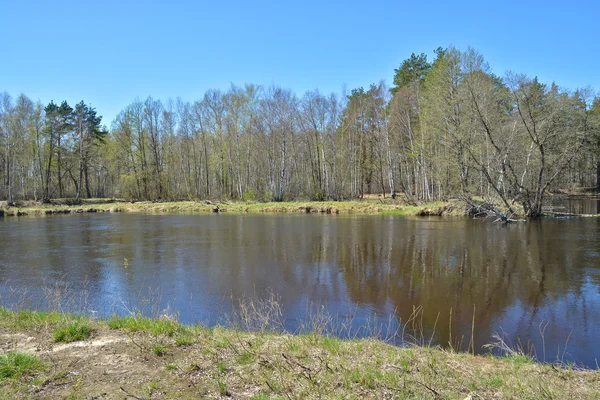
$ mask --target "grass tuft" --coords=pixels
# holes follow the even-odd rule
[[[223,381],[219,379],[216,379],[216,383],[218,391],[221,396],[228,396],[229,394],[227,384]]]
[[[219,360],[217,364],[217,367],[219,374],[224,374],[227,372],[227,368],[226,364],[223,360]]]
[[[177,332],[183,330],[183,327],[177,322],[167,318],[159,318],[155,319],[136,316],[129,316],[121,317],[114,315],[106,322],[110,329],[117,329],[126,330],[130,332],[146,332],[155,335],[165,335],[171,337]]]
[[[160,387],[158,382],[153,380],[147,385],[146,392],[147,392],[149,396],[151,396],[156,392],[160,392]]]
[[[156,355],[160,357],[164,356],[166,353],[166,348],[161,344],[157,343],[152,346],[152,352]]]
[[[24,376],[31,375],[43,369],[43,364],[38,358],[31,354],[16,352],[9,352],[0,356],[0,382],[6,379],[19,379]]]
[[[535,360],[530,356],[523,354],[511,354],[504,357],[504,360],[506,360],[515,364],[535,364]]]
[[[65,343],[84,340],[89,338],[92,334],[93,330],[85,320],[79,319],[75,319],[77,320],[59,326],[54,330],[53,335],[54,342],[65,342]]]
[[[185,346],[189,346],[193,344],[193,340],[191,336],[184,334],[182,335],[177,335],[175,339],[175,342],[176,346],[180,347]]]

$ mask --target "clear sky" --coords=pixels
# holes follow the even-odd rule
[[[0,90],[17,96],[20,92],[43,102],[66,100],[73,104],[81,100],[95,107],[108,126],[118,112],[137,97],[200,99],[207,88],[227,89],[231,83],[276,84],[293,90],[298,94],[317,88],[322,92],[341,92],[344,84],[348,90],[383,80],[391,84],[394,69],[413,52],[426,52],[432,59],[434,48],[454,45],[464,51],[469,45],[482,53],[496,74],[502,75],[508,70],[520,72],[573,89],[589,85],[600,91],[600,2],[592,1],[410,1],[209,1],[60,1],[0,0]]]

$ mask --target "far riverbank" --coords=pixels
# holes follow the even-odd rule
[[[373,215],[383,214],[392,215],[415,216],[454,216],[465,215],[465,207],[460,201],[436,202],[410,204],[405,201],[386,198],[370,198],[365,200],[343,201],[327,201],[323,202],[311,201],[272,202],[212,201],[187,201],[165,202],[158,201],[128,202],[122,200],[104,199],[96,199],[75,201],[63,200],[57,200],[47,204],[31,201],[18,203],[9,207],[5,202],[0,208],[0,215],[9,216],[44,215],[82,213],[111,212],[181,213],[290,213],[352,214]]]

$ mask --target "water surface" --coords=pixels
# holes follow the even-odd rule
[[[596,197],[577,197],[555,196],[548,200],[548,204],[552,206],[553,211],[575,214],[593,215],[600,214],[600,198]]]
[[[109,213],[93,215],[67,215],[46,217],[0,218],[0,293],[4,305],[77,308],[106,315],[116,311],[121,313],[141,309],[147,312],[178,311],[181,322],[213,324],[222,322],[238,299],[254,295],[264,297],[270,289],[280,297],[288,330],[299,331],[308,314],[322,305],[346,324],[357,328],[391,318],[398,328],[410,318],[416,306],[422,309],[416,322],[405,328],[405,337],[416,332],[419,339],[445,345],[450,341],[466,350],[473,329],[476,351],[482,352],[494,333],[500,333],[510,345],[534,350],[539,359],[577,361],[593,368],[600,356],[600,223],[595,219],[548,220],[507,225],[480,220],[454,219],[410,219],[375,216],[350,217],[317,215],[158,215]]]

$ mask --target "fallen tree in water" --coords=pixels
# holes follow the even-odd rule
[[[517,222],[525,222],[525,219],[518,219],[512,218],[512,215],[508,216],[499,211],[499,209],[493,203],[489,202],[485,202],[478,204],[473,203],[472,201],[467,198],[461,199],[466,203],[466,207],[465,214],[474,218],[479,218],[496,217],[496,220],[493,222],[502,222],[506,223]]]

